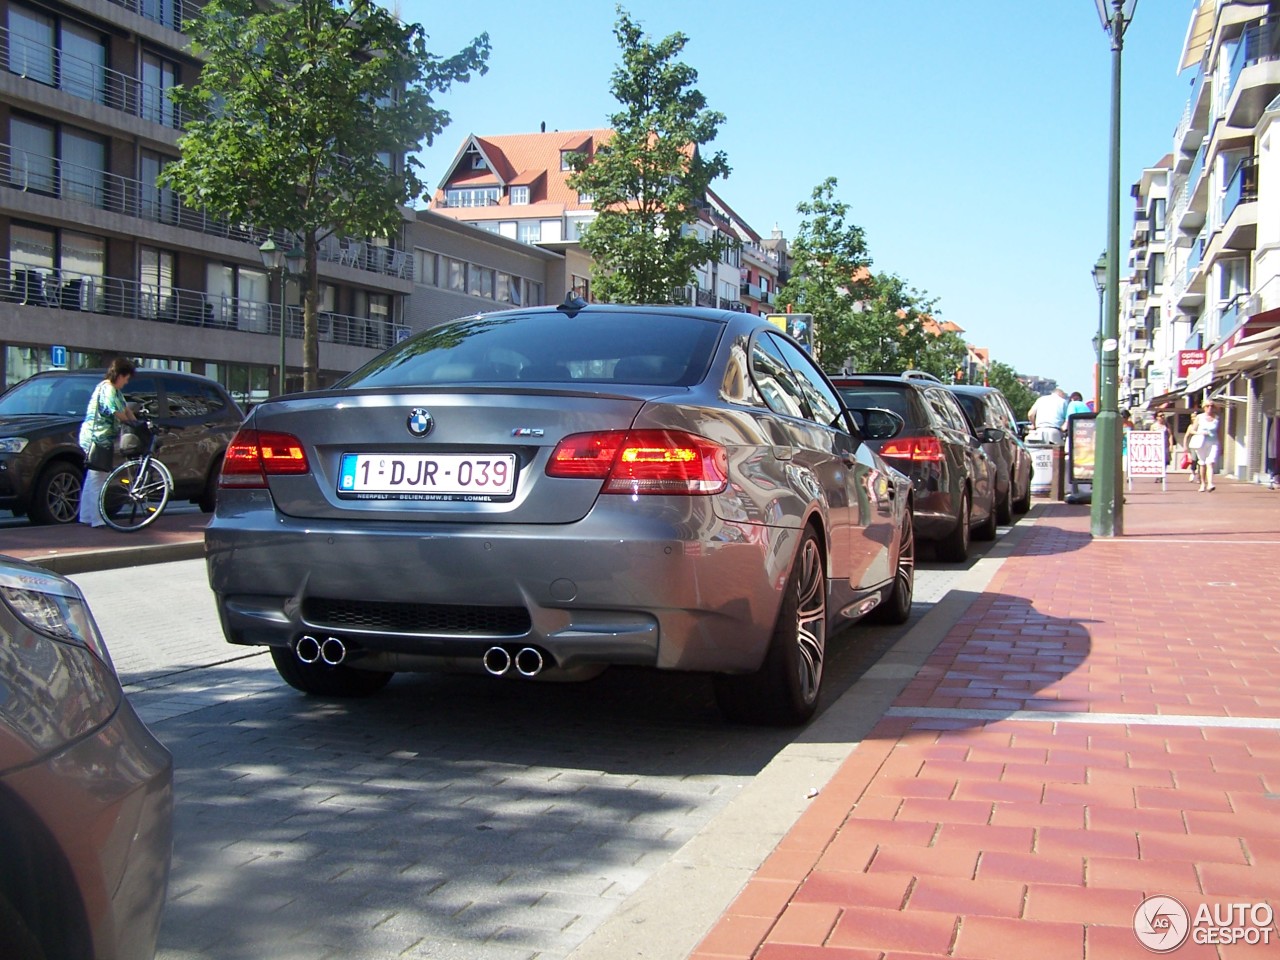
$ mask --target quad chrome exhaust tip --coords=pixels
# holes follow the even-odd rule
[[[540,651],[532,647],[525,647],[518,652],[514,659],[516,670],[523,676],[529,678],[537,676],[544,669],[545,661]]]
[[[549,658],[539,649],[529,646],[523,647],[516,651],[500,646],[494,646],[487,649],[482,658],[484,669],[493,676],[505,676],[513,670],[521,676],[527,678],[533,678],[540,674],[547,665]]]
[[[483,666],[488,673],[494,676],[504,676],[511,668],[513,659],[510,654],[504,647],[494,646],[486,650],[482,658]]]
[[[348,647],[340,638],[330,636],[321,641],[310,635],[304,635],[298,639],[294,645],[294,653],[300,662],[310,665],[321,662],[329,666],[338,666],[344,662],[348,654]]]

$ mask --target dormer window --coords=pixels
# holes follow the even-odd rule
[[[569,171],[573,170],[570,159],[576,155],[579,151],[567,150],[562,150],[560,155],[561,159],[561,163],[560,167],[561,171]]]
[[[526,205],[530,203],[530,188],[527,186],[511,186],[509,198],[512,205]]]

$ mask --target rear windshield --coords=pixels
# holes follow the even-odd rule
[[[908,388],[898,389],[888,388],[878,385],[869,385],[865,386],[838,386],[837,389],[849,408],[866,408],[873,407],[887,409],[899,415],[908,423],[913,421],[908,397],[906,392]]]
[[[523,382],[550,384],[612,383],[690,386],[703,379],[724,326],[720,321],[654,312],[592,312],[589,308],[572,317],[560,312],[507,313],[467,318],[429,329],[380,356],[337,383],[339,387],[421,386],[446,383]]]
[[[93,374],[81,375],[34,377],[20,383],[0,397],[0,414],[9,416],[37,414],[84,417],[90,396],[101,377]]]

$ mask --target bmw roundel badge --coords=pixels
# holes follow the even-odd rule
[[[415,437],[425,437],[433,429],[434,421],[429,412],[423,408],[413,408],[407,419],[407,426],[409,433]]]

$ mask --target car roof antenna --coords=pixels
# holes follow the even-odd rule
[[[571,318],[575,317],[577,313],[588,305],[585,300],[570,290],[567,294],[563,303],[558,305],[556,309],[563,312]]]

